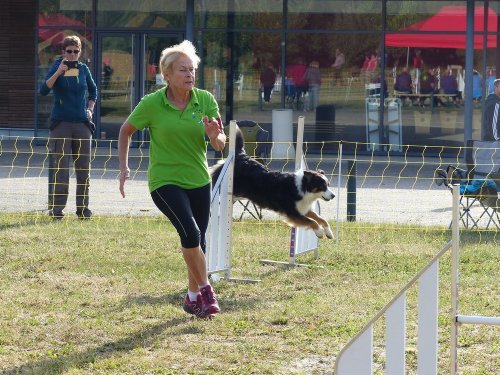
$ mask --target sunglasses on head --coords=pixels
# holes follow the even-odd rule
[[[68,54],[74,53],[72,54],[77,54],[81,51],[77,49],[75,50],[71,50],[69,49],[64,51]]]

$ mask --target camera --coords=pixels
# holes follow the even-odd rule
[[[64,61],[64,64],[68,66],[68,70],[69,69],[77,68],[78,66],[78,61]]]

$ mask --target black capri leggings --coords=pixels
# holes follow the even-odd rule
[[[200,245],[203,252],[205,253],[206,247],[205,233],[207,229],[208,225],[210,209],[210,184],[203,187],[192,189],[184,189],[174,185],[165,185],[150,193],[155,204],[163,214],[167,216],[176,229],[180,237],[182,247],[187,248],[192,248]]]

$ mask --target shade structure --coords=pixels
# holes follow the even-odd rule
[[[44,28],[39,29],[39,36],[41,40],[49,42],[54,46],[58,46],[62,44],[64,37],[68,34],[75,34],[70,32],[73,29],[81,30],[85,28],[86,24],[81,21],[68,17],[62,14],[56,14],[48,15],[40,14],[38,17],[38,25],[42,27],[47,26],[58,26],[58,29]],[[76,35],[83,33],[82,31]],[[70,30],[67,32],[64,30]]]
[[[445,48],[466,49],[466,6],[445,6],[434,15],[399,31],[410,31],[427,32],[424,34],[413,34],[387,33],[385,40],[386,46],[395,47]],[[474,31],[484,33],[485,31],[484,8],[481,6],[474,9]],[[498,16],[493,10],[489,9],[487,19],[487,28],[488,32],[497,33]],[[496,35],[487,35],[487,48],[497,48],[497,40]],[[474,35],[474,49],[483,49],[483,35]],[[459,32],[464,34],[447,34],[446,32]],[[445,33],[431,33],[433,32],[443,32]]]

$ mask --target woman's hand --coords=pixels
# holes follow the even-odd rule
[[[65,63],[65,61],[62,61],[59,66],[56,72],[58,75],[62,75],[68,70],[68,66]]]
[[[203,116],[203,122],[205,127],[205,131],[207,135],[211,140],[217,138],[217,136],[223,132],[222,126],[220,126],[218,121],[216,119],[212,118],[209,120],[207,116]]]
[[[205,127],[205,131],[210,140],[211,144],[216,151],[221,151],[224,147],[226,140],[226,138],[220,119],[216,119],[212,118],[209,120],[207,116],[203,116],[203,122]]]
[[[119,132],[118,143],[119,169],[120,169],[119,182],[119,190],[123,198],[125,198],[125,192],[124,188],[125,182],[130,176],[130,170],[128,167],[128,152],[130,139],[132,135],[136,130],[131,124],[126,121],[121,127]]]
[[[57,69],[54,73],[50,78],[46,80],[46,84],[49,89],[51,89],[54,85],[59,76],[64,75],[65,71],[68,70],[68,66],[64,64],[64,60],[63,62],[62,60]]]
[[[128,168],[125,169],[120,171],[119,182],[120,182],[119,189],[121,194],[124,199],[125,197],[125,192],[124,188],[125,182],[130,176],[130,169]]]

